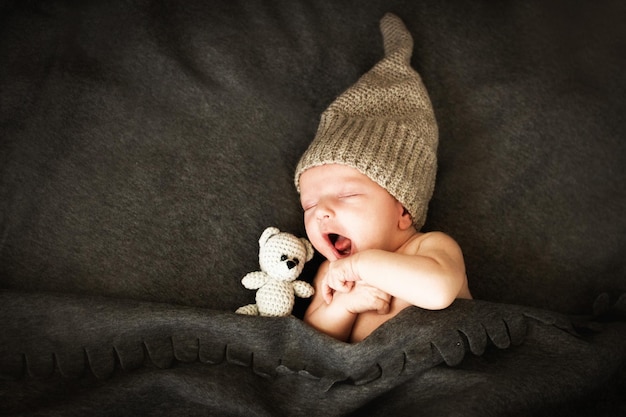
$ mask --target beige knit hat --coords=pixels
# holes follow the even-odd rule
[[[342,164],[355,168],[384,188],[401,203],[411,214],[415,227],[419,230],[425,222],[428,205],[433,193],[437,166],[438,129],[429,97],[419,75],[410,65],[413,46],[412,37],[401,20],[397,16],[388,13],[380,20],[380,29],[383,36],[385,57],[342,94],[323,112],[315,138],[300,160],[296,168],[294,182],[299,193],[299,177],[306,169],[325,164]]]

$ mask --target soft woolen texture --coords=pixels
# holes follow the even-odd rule
[[[414,41],[403,22],[395,15],[388,13],[380,20],[380,29],[383,36],[385,56],[375,66],[342,94],[323,112],[315,139],[302,156],[296,169],[294,182],[299,192],[299,176],[309,168],[326,164],[342,164],[355,168],[383,187],[405,207],[411,215],[416,228],[420,229],[425,221],[429,202],[434,189],[437,166],[438,129],[428,94],[419,74],[410,65]]]
[[[259,240],[259,263],[262,270],[247,273],[242,280],[242,285],[248,289],[257,290],[255,298],[257,304],[250,304],[241,307],[235,311],[241,314],[278,317],[291,315],[295,301],[295,296],[306,298],[311,297],[314,293],[313,287],[308,283],[297,279],[303,271],[305,263],[311,260],[314,252],[311,243],[305,238],[299,238],[290,233],[282,232],[277,227],[269,227],[264,230]]]

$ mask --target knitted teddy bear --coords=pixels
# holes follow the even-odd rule
[[[261,271],[250,272],[243,277],[241,281],[244,287],[256,291],[256,304],[248,304],[237,309],[235,313],[250,315],[272,316],[276,317],[290,315],[295,304],[295,295],[304,298],[311,297],[314,293],[314,288],[307,282],[295,279],[301,274],[305,263],[312,259],[314,252],[312,245],[306,238],[299,238],[289,233],[281,232],[277,227],[268,227],[262,234],[259,240],[259,262]]]

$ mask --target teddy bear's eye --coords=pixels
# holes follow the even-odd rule
[[[286,261],[288,258],[288,256],[283,254],[280,259],[282,261]]]

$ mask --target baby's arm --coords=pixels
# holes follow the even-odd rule
[[[387,313],[389,309],[390,295],[376,288],[362,282],[354,284],[350,292],[342,293],[336,293],[329,304],[324,299],[323,290],[325,277],[328,270],[329,262],[324,262],[320,267],[314,282],[315,292],[312,301],[305,314],[304,321],[318,330],[340,340],[347,341],[351,334],[354,323],[359,313],[374,310],[382,314]]]
[[[433,310],[446,308],[460,295],[465,292],[469,295],[462,252],[457,243],[444,233],[434,232],[428,234],[414,244],[409,244],[402,253],[373,250],[367,250],[333,262],[329,265],[326,282],[335,292],[333,298],[340,293],[349,292],[352,285],[350,281],[363,282],[419,307]]]

